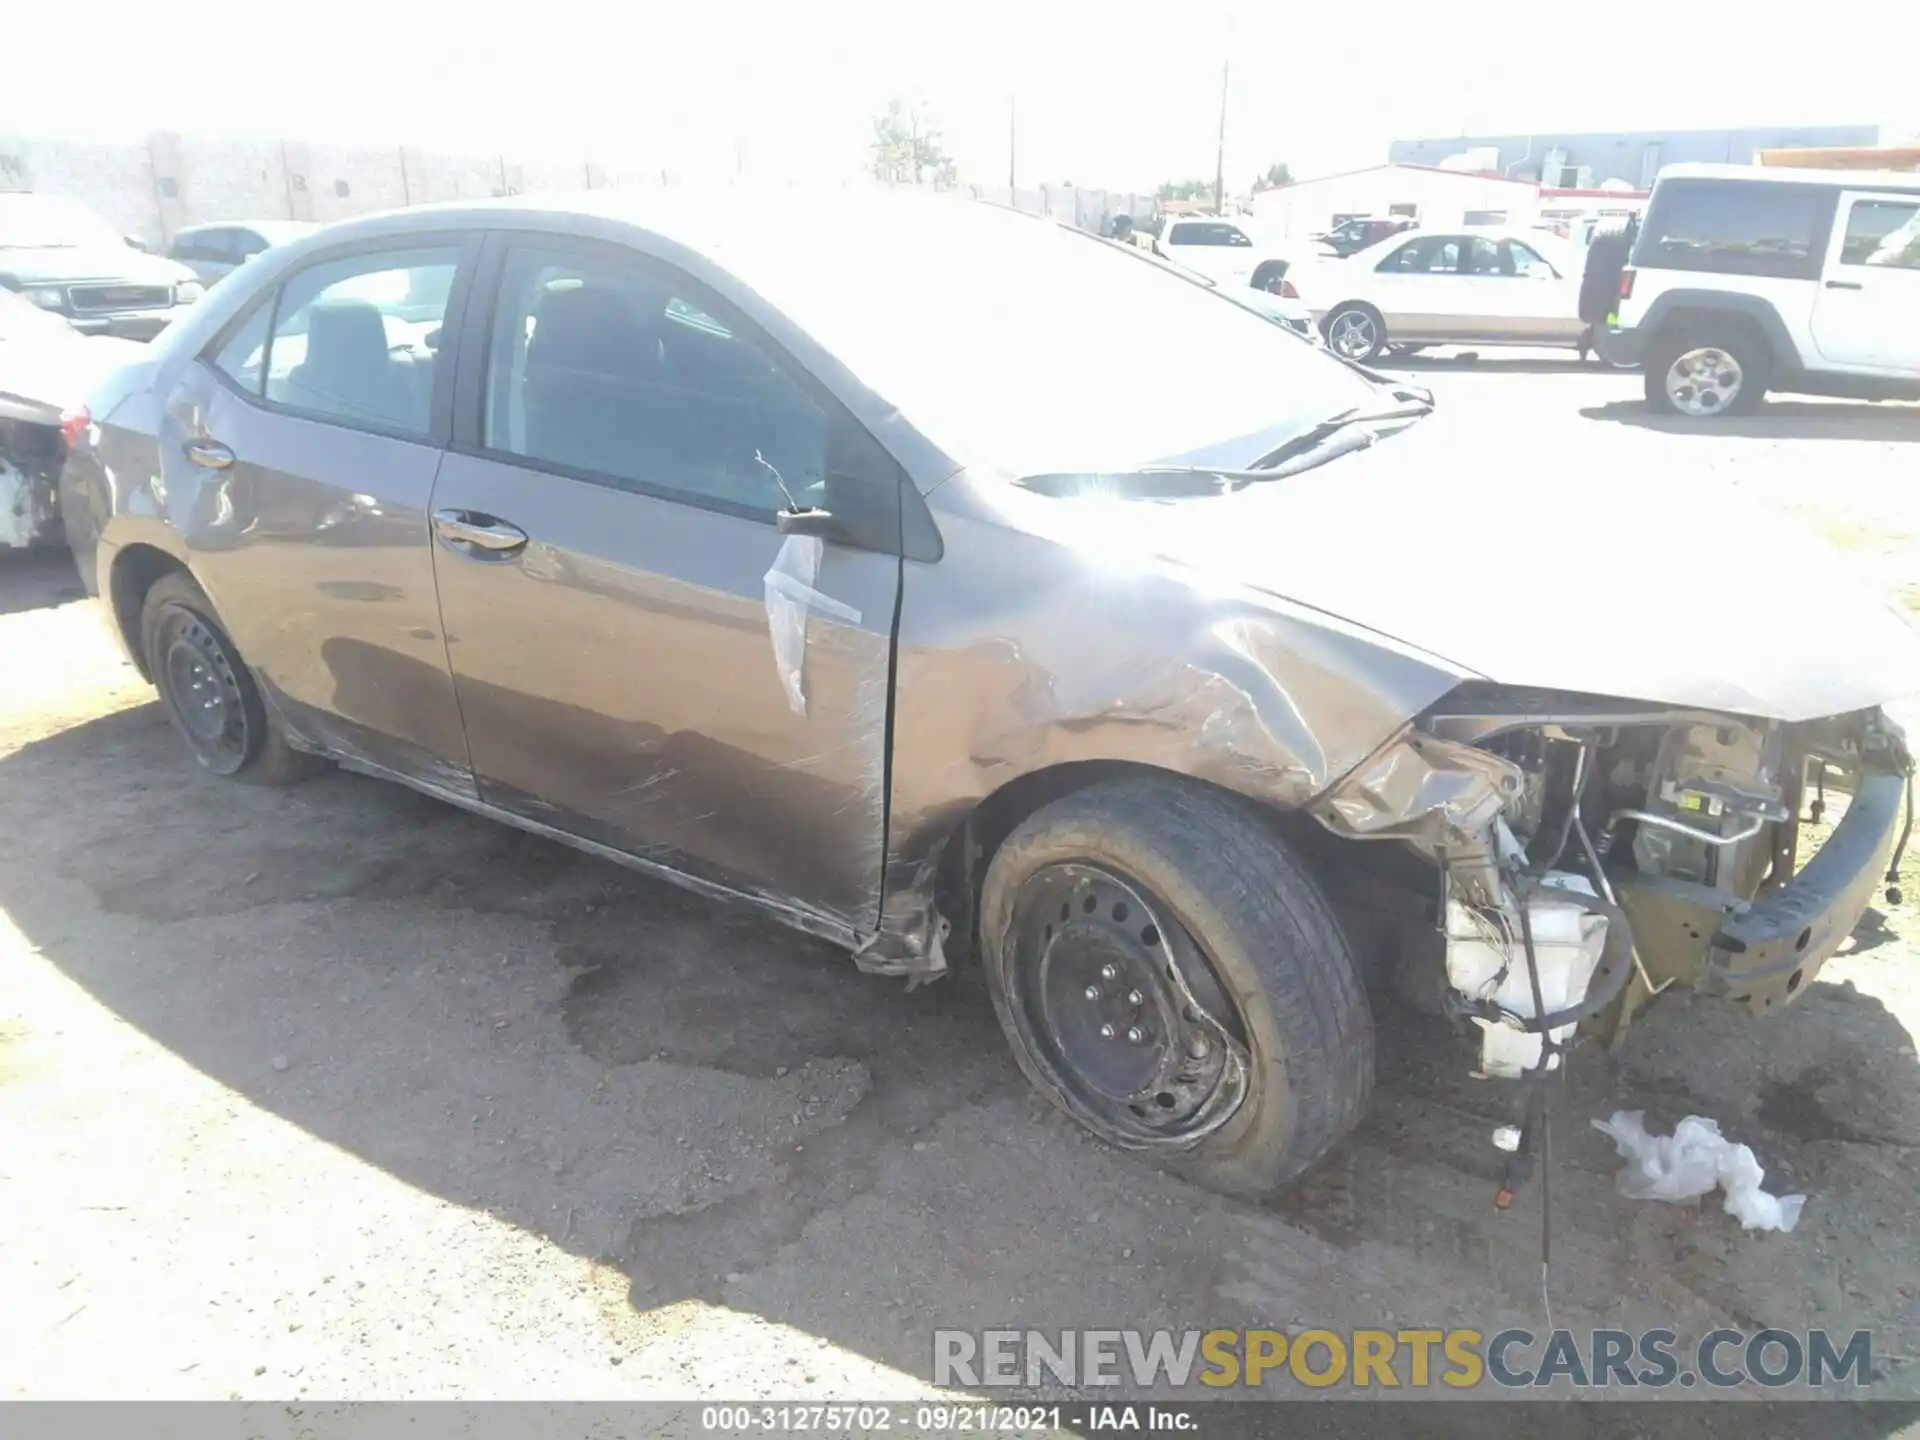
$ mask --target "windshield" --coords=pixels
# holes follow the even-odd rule
[[[858,226],[741,227],[717,257],[773,302],[939,445],[960,457],[1016,475],[1137,468],[1158,464],[1247,464],[1295,431],[1339,412],[1378,405],[1378,388],[1364,376],[1276,327],[1265,317],[1120,246],[978,202],[890,195],[861,208]]]
[[[102,219],[81,204],[59,197],[28,194],[0,194],[0,247],[23,248],[75,248],[104,245],[124,246],[125,240]]]

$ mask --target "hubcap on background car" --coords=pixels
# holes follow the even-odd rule
[[[1688,415],[1705,416],[1722,413],[1738,394],[1745,379],[1740,365],[1727,351],[1713,347],[1702,347],[1684,353],[1675,359],[1666,376],[1666,392],[1676,409]]]
[[[197,616],[185,610],[172,610],[161,620],[157,647],[165,697],[182,731],[203,765],[219,774],[231,774],[246,760],[252,736],[233,661],[219,637]]]
[[[1329,343],[1335,351],[1349,358],[1362,358],[1373,350],[1377,342],[1376,328],[1369,316],[1359,312],[1348,312],[1335,318],[1329,330]]]
[[[1070,863],[1043,867],[1021,886],[1004,943],[1005,996],[1024,1049],[1074,1116],[1104,1139],[1125,1148],[1187,1148],[1226,1122],[1246,1096],[1248,1069],[1244,1024],[1185,929],[1159,915],[1138,888],[1098,866]]]

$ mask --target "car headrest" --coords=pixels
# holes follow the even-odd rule
[[[627,296],[610,288],[584,285],[546,292],[538,303],[526,360],[528,370],[563,369],[617,375],[651,371],[658,363],[658,342],[638,318]]]
[[[317,303],[309,310],[305,364],[329,367],[344,363],[359,364],[378,364],[389,356],[389,344],[382,314],[376,307],[365,301],[340,300]]]

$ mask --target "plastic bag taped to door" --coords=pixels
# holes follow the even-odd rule
[[[788,536],[764,578],[766,606],[775,665],[789,704],[795,714],[806,716],[808,703],[805,685],[805,667],[808,617],[815,612],[853,625],[861,621],[861,612],[817,590],[816,585],[824,551],[824,542],[819,536]]]

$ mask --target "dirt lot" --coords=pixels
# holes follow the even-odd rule
[[[959,980],[917,990],[859,975],[830,949],[402,790],[344,774],[268,793],[198,778],[58,557],[0,560],[0,1272],[0,1396],[389,1397],[904,1396],[924,1392],[934,1326],[1526,1326],[1541,1330],[1538,1190],[1496,1215],[1487,1105],[1450,1039],[1400,1011],[1381,1012],[1383,1079],[1372,1121],[1298,1190],[1261,1207],[1217,1198],[1087,1141],[1028,1092],[1005,1052],[981,988]],[[1800,1005],[1766,1024],[1681,997],[1659,1003],[1613,1065],[1581,1055],[1555,1129],[1553,1316],[1562,1325],[1872,1328],[1879,1393],[1920,1398],[1920,1087],[1914,904],[1876,912]],[[1549,504],[1566,456],[1670,474],[1675,486],[1728,482],[1853,550],[1891,592],[1920,582],[1920,410],[1787,401],[1713,432],[1670,433],[1639,412],[1636,378],[1524,359],[1425,365],[1467,463],[1530,465]],[[1586,1122],[1620,1108],[1711,1115],[1760,1154],[1773,1188],[1812,1196],[1796,1234],[1749,1237],[1718,1209],[1628,1203],[1612,1192],[1612,1148]],[[1661,537],[1651,516],[1648,560],[1752,588],[1755,624],[1780,619],[1752,576],[1703,536]]]

